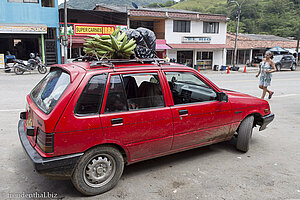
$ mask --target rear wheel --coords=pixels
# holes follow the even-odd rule
[[[20,75],[22,75],[25,71],[21,69],[17,66],[15,66],[14,69],[15,74]]]
[[[282,68],[281,64],[280,64],[276,65],[276,67],[277,71],[281,71],[281,66]]]
[[[249,149],[249,145],[252,135],[253,127],[254,117],[252,116],[248,116],[242,121],[238,129],[237,141],[236,146],[237,149],[243,152],[247,152]]]
[[[42,64],[43,65],[39,65],[38,68],[38,72],[42,74],[44,74],[48,71],[47,70],[46,66]]]
[[[292,64],[291,69],[291,71],[295,71],[296,69],[296,64]]]
[[[84,154],[77,165],[72,175],[72,181],[77,190],[86,195],[95,195],[103,193],[111,189],[116,185],[122,174],[124,167],[124,161],[123,157],[120,152],[116,149],[112,147],[108,146],[103,146],[91,150]]]

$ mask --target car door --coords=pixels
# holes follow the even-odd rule
[[[289,68],[290,64],[290,62],[288,58],[288,56],[283,56],[281,61],[282,65],[282,68]]]
[[[174,103],[171,107],[174,123],[174,137],[172,149],[178,149],[201,144],[215,142],[224,140],[230,132],[232,117],[231,107],[229,102],[222,102],[217,100],[217,92],[203,79],[193,72],[185,71],[173,71],[165,70],[165,74],[169,85],[171,95]]]
[[[170,150],[173,136],[173,129],[171,108],[165,106],[165,96],[162,91],[161,80],[158,74],[158,71],[147,71],[149,72],[137,73],[110,74],[107,87],[107,94],[104,100],[104,106],[100,116],[103,129],[104,136],[106,140],[118,143],[126,147],[129,153],[128,158],[132,162],[166,152]]]

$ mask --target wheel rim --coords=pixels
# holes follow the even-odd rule
[[[277,68],[278,71],[282,70],[281,69],[281,65],[278,65]]]
[[[91,187],[99,187],[103,186],[109,182],[113,178],[116,171],[116,163],[115,159],[111,156],[107,154],[103,154],[95,156],[91,159],[87,163],[84,168],[83,175],[85,183]]]
[[[42,74],[46,72],[47,68],[46,70],[46,67],[42,66],[38,69],[41,69],[39,70],[41,74],[42,72]]]
[[[292,70],[295,70],[296,69],[296,65],[294,63],[292,66]]]

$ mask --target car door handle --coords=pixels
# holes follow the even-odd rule
[[[179,110],[179,115],[184,115],[188,114],[188,110],[186,109],[184,110]]]
[[[123,124],[123,118],[114,118],[116,119],[111,119],[111,123],[112,125],[115,124]]]

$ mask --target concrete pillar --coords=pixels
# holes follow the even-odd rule
[[[45,47],[44,38],[44,34],[41,34],[41,45],[42,45],[41,49],[42,57],[41,55],[42,59],[43,64],[45,64]]]

